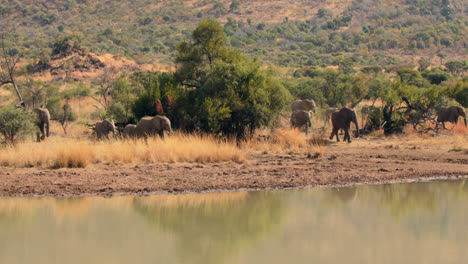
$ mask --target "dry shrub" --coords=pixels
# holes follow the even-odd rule
[[[271,144],[278,146],[280,149],[284,150],[293,151],[297,151],[303,147],[307,145],[306,139],[304,135],[297,129],[277,129],[271,136]]]
[[[270,152],[275,153],[306,153],[307,156],[315,158],[323,156],[324,150],[324,145],[328,144],[328,140],[326,139],[325,132],[311,135],[308,139],[305,134],[297,129],[292,129],[282,128],[276,130],[268,136],[260,135],[249,141],[246,145],[248,150],[253,150],[260,151],[266,154]]]
[[[71,168],[82,168],[94,163],[131,164],[161,162],[212,162],[233,161],[239,163],[247,163],[247,155],[245,150],[241,149],[233,142],[217,139],[211,136],[191,135],[180,135],[176,134],[163,140],[159,138],[149,138],[147,142],[143,140],[130,140],[124,141],[116,140],[97,142],[86,140],[80,140],[61,138],[51,138],[40,143],[29,142],[21,144],[15,147],[0,148],[0,166],[28,167]]]

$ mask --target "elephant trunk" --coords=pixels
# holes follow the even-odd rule
[[[465,127],[467,127],[467,119],[466,115],[463,116],[464,118]]]

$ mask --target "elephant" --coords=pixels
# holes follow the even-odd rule
[[[342,128],[345,132],[344,141],[348,140],[348,144],[349,143],[351,142],[350,133],[349,135],[350,124],[352,121],[355,125],[357,130],[357,134],[356,137],[359,137],[359,127],[355,111],[349,108],[343,107],[345,108],[340,109],[340,111],[332,113],[332,121],[333,129],[330,138],[331,141],[333,138],[335,134],[338,142],[339,142],[338,130]]]
[[[98,140],[99,140],[103,137],[106,137],[104,138],[109,139],[109,134],[111,131],[113,135],[115,138],[116,130],[115,125],[113,121],[106,120],[102,120],[104,121],[97,122],[94,127],[96,134]]]
[[[311,119],[311,115],[309,111],[299,110],[297,111],[293,111],[291,115],[291,127],[296,127],[300,129],[304,126],[306,135],[308,135],[308,131],[309,127],[311,127],[312,124]]]
[[[130,138],[135,136],[136,125],[134,124],[129,124],[127,125],[126,125],[123,131],[123,137],[126,138]]]
[[[138,137],[144,137],[145,139],[149,136],[158,134],[162,138],[164,138],[164,131],[167,131],[168,134],[172,132],[170,120],[164,116],[157,115],[153,117],[151,116],[146,116],[140,119],[136,126],[135,131],[135,135]]]
[[[461,115],[464,119],[465,127],[467,126],[467,122],[466,113],[464,108],[460,106],[446,106],[438,109],[437,114],[437,122],[441,122],[444,129],[445,128],[445,122],[457,123],[458,119]]]
[[[35,124],[39,127],[40,132],[37,132],[37,142],[41,142],[40,141],[45,139],[45,137],[49,137],[50,123],[50,115],[48,110],[47,110],[42,104],[40,108],[34,108],[33,110],[37,115],[37,119]]]
[[[302,100],[298,99],[292,103],[292,111],[297,111],[301,110],[306,111],[312,111],[315,115],[316,111],[316,104],[314,100],[310,99],[306,99]]]

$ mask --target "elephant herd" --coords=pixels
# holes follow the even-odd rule
[[[359,137],[359,125],[357,119],[356,111],[346,107],[342,108],[328,108],[325,112],[326,120],[331,120],[332,126],[332,132],[330,136],[331,141],[335,135],[338,141],[340,141],[338,132],[341,128],[345,133],[344,140],[350,142],[352,141],[349,132],[351,122],[356,126],[356,137]],[[312,100],[299,100],[299,99],[292,102],[291,127],[302,129],[304,127],[307,136],[309,129],[312,125],[312,116],[316,111],[316,103]],[[445,129],[445,122],[457,123],[459,117],[463,117],[465,125],[467,127],[467,122],[466,113],[463,107],[457,106],[447,106],[438,108],[436,120],[438,124],[440,123]],[[376,109],[376,106],[363,106],[361,110],[363,117]]]
[[[124,138],[146,138],[153,135],[158,135],[164,139],[164,130],[168,133],[172,132],[170,120],[164,116],[156,115],[158,116],[145,116],[136,124],[128,124],[123,130],[122,134]],[[326,120],[331,120],[332,126],[332,132],[330,136],[330,140],[336,136],[338,142],[340,141],[338,132],[341,128],[345,133],[344,140],[351,142],[349,131],[352,122],[356,127],[357,133],[356,137],[359,137],[359,127],[356,112],[350,108],[345,107],[341,108],[328,108],[325,112]],[[300,129],[304,128],[307,135],[312,124],[312,115],[316,113],[316,105],[314,100],[295,100],[292,104],[291,127],[295,127]],[[457,123],[459,117],[463,117],[465,126],[467,126],[467,121],[465,109],[459,106],[446,106],[438,109],[436,120],[438,125],[441,124],[445,129],[445,122]],[[37,115],[36,125],[38,126],[37,141],[43,140],[47,137],[49,137],[50,119],[49,111],[43,106],[32,109]],[[96,122],[93,129],[98,139],[108,139],[111,132],[115,138],[116,132],[116,128],[114,122],[107,120]],[[361,113],[363,116],[378,108],[374,106],[362,106]]]
[[[164,138],[164,130],[168,133],[172,132],[170,120],[164,116],[157,115],[153,117],[151,116],[146,116],[140,119],[140,121],[136,124],[127,124],[123,130],[122,134],[124,138],[146,138],[153,135],[158,135],[162,138]],[[109,135],[111,132],[115,138],[116,128],[114,122],[107,120],[102,121],[98,122],[94,125],[94,130],[96,134],[97,139],[109,139]]]

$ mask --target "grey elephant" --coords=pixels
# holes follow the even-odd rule
[[[445,128],[445,122],[450,122],[455,124],[457,123],[460,116],[464,118],[465,127],[467,126],[467,122],[466,113],[464,108],[460,106],[446,106],[438,109],[437,114],[437,122],[441,122],[444,129]]]
[[[115,137],[116,130],[115,125],[113,121],[105,120],[97,122],[94,126],[94,129],[98,140],[102,139],[103,137],[107,139],[109,139],[109,135],[112,131],[113,136]]]
[[[333,128],[332,132],[330,136],[330,140],[332,140],[335,134],[338,142],[339,141],[340,141],[338,134],[338,129],[343,129],[345,132],[344,141],[348,140],[349,144],[351,142],[350,133],[349,135],[350,124],[352,121],[355,125],[357,130],[357,134],[356,137],[359,137],[359,127],[355,111],[349,108],[343,107],[345,108],[340,109],[340,111],[332,113],[332,118],[331,116]]]
[[[312,124],[311,119],[311,115],[309,111],[299,110],[297,111],[293,111],[291,115],[291,127],[295,127],[300,129],[303,127],[305,127],[305,132],[307,136],[309,127],[311,127]]]
[[[126,125],[123,131],[123,137],[126,138],[130,138],[135,136],[136,126],[135,124],[129,124],[127,125]]]
[[[149,136],[158,134],[162,138],[164,138],[164,130],[168,133],[172,132],[170,120],[164,116],[157,115],[153,117],[151,116],[146,116],[140,119],[136,126],[135,131],[135,135],[138,137],[144,137],[145,139]]]
[[[37,133],[37,141],[40,142],[40,141],[45,139],[45,137],[49,137],[50,123],[50,115],[48,110],[42,105],[40,108],[34,108],[33,110],[37,115],[36,125],[37,125],[40,131],[38,132]]]
[[[316,111],[316,104],[314,100],[310,99],[306,99],[302,100],[298,99],[293,102],[291,107],[292,109],[292,111],[297,111],[301,110],[306,111],[312,111],[315,115]]]

